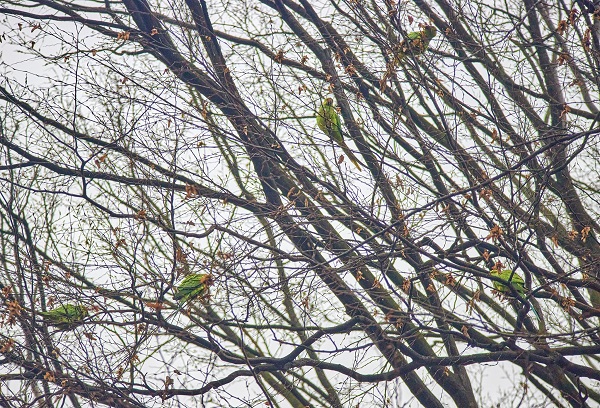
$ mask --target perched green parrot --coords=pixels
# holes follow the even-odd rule
[[[510,282],[518,294],[525,297],[526,291],[525,286],[525,282],[521,276],[508,269],[500,271],[495,269],[490,271],[491,275],[499,278],[505,281],[506,284],[496,281],[492,281],[495,290],[507,296],[511,296],[512,291],[508,285]],[[538,319],[540,319],[540,317],[534,306],[530,304],[532,310]]]
[[[335,107],[333,105],[333,98],[326,98],[323,102],[317,113],[316,121],[319,128],[329,137],[339,145],[352,163],[357,167],[360,172],[361,169],[358,159],[356,157],[348,147],[343,138],[340,119]]]
[[[395,62],[396,64],[400,63],[407,53],[415,55],[420,55],[427,49],[430,42],[437,34],[437,29],[435,26],[425,25],[421,31],[411,32],[407,34],[407,38],[401,41],[397,48],[395,55]]]
[[[213,282],[213,277],[209,274],[190,274],[183,279],[179,285],[173,298],[178,301],[180,305],[182,305],[196,298],[206,296],[210,286]]]
[[[38,312],[50,324],[57,327],[62,330],[71,330],[82,324],[84,319],[89,315],[86,307],[82,305],[66,304],[46,312]]]

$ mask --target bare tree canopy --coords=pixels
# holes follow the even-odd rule
[[[0,405],[12,407],[188,407],[410,407],[592,407],[600,405],[600,222],[600,4],[591,1],[389,0],[2,0],[0,12]]]

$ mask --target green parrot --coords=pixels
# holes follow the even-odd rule
[[[437,34],[437,28],[434,26],[426,25],[419,31],[407,33],[407,38],[401,41],[397,48],[395,55],[395,62],[396,64],[400,63],[407,53],[415,55],[420,55],[427,49],[430,42]]]
[[[177,288],[176,292],[174,295],[174,299],[178,301],[180,305],[182,305],[198,297],[204,297],[208,294],[208,290],[213,281],[212,275],[208,274],[190,274],[183,279]]]
[[[325,134],[339,145],[352,163],[357,167],[360,172],[361,169],[358,159],[356,157],[348,147],[343,138],[340,118],[333,104],[333,98],[326,98],[323,102],[317,113],[316,121],[318,126]]]
[[[49,324],[57,327],[62,330],[71,330],[82,324],[84,319],[88,316],[88,311],[86,307],[82,305],[65,304],[46,312],[38,312]]]
[[[496,291],[505,295],[506,296],[511,296],[511,290],[508,284],[510,283],[514,288],[519,295],[525,297],[526,291],[525,286],[525,282],[521,276],[508,269],[500,271],[495,269],[490,271],[491,275],[503,280],[507,283],[505,284],[497,281],[493,281],[492,283]],[[530,302],[531,309],[534,313],[539,320],[540,317],[534,306]]]

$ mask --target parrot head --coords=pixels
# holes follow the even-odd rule
[[[82,320],[89,316],[88,308],[82,304],[74,305],[68,304],[64,306],[63,312],[66,314],[65,319],[75,321]]]
[[[323,103],[324,106],[329,106],[333,105],[333,99],[328,97],[328,98],[325,99]]]
[[[88,317],[89,316],[89,312],[87,308],[84,306],[80,306],[79,311],[81,317],[84,318]]]
[[[428,25],[424,27],[423,32],[425,36],[427,39],[431,39],[435,37],[437,33],[437,27]]]

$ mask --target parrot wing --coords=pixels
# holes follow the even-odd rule
[[[412,41],[421,39],[421,37],[422,33],[419,31],[415,31],[417,32],[411,32],[407,34],[407,36],[408,40]]]
[[[510,270],[496,271],[495,270],[490,273],[507,282],[510,282],[517,292],[522,296],[524,296],[526,292],[524,279],[518,274],[514,273]],[[506,295],[511,295],[511,289],[506,285],[500,282],[494,281],[493,285],[496,290]],[[528,302],[531,309],[539,321],[541,321],[541,317],[532,302]]]
[[[321,131],[322,131],[329,137],[337,140],[337,137],[342,137],[341,132],[341,122],[338,114],[333,104],[333,100],[330,98],[326,98],[319,109],[317,113],[317,124]]]
[[[511,283],[515,288],[519,294],[523,295],[525,292],[525,282],[521,276],[515,273],[510,270],[503,270],[499,276],[502,279],[506,281]],[[506,289],[510,292],[510,289],[507,287]]]
[[[341,121],[335,107],[328,105],[325,110],[326,110],[327,120],[329,131],[328,135],[338,143],[343,142],[343,137],[341,131]]]
[[[49,323],[63,329],[69,329],[74,328],[83,322],[84,318],[88,316],[88,312],[84,305],[65,304],[46,312],[40,312],[39,314],[45,318]]]
[[[183,279],[178,287],[176,292],[173,297],[173,298],[181,303],[185,303],[198,297],[205,295],[212,280],[211,276],[207,274],[192,274],[187,276]]]
[[[509,281],[518,293],[522,295],[525,293],[524,281],[522,277],[515,273],[510,270],[496,271],[495,270],[490,273],[508,283]],[[511,290],[508,285],[497,281],[493,281],[493,285],[495,289],[499,292],[506,294],[510,294]]]
[[[327,118],[326,107],[324,103],[319,109],[317,113],[317,116],[316,121],[319,128],[322,131],[328,136],[329,136],[332,127]]]

